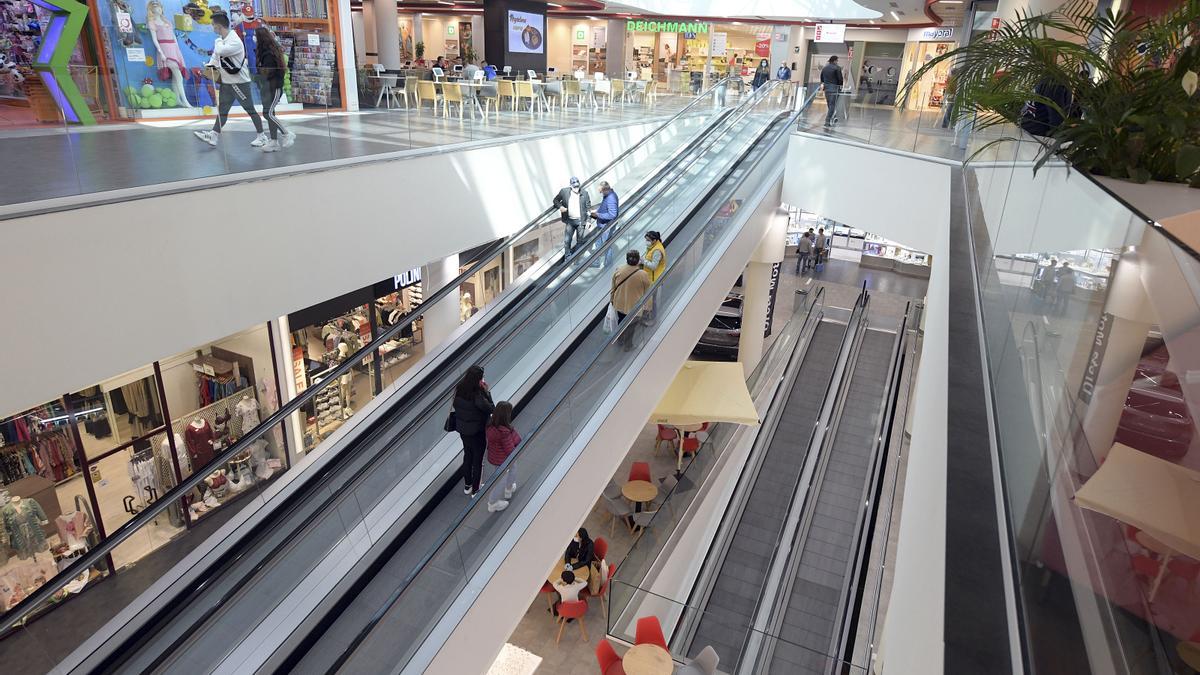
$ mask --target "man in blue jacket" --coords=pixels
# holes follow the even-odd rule
[[[619,200],[618,196],[607,181],[601,181],[599,185],[601,196],[601,202],[598,208],[592,211],[590,215],[597,220],[597,228],[601,231],[597,240],[597,246],[603,246],[608,240],[611,235],[610,225],[615,221],[619,214]],[[605,252],[605,267],[610,265],[612,258],[612,248]]]

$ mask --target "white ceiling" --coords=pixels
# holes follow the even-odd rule
[[[925,0],[621,0],[606,3],[607,11],[673,17],[695,17],[699,19],[716,19],[721,18],[771,20],[782,22],[813,21],[830,21],[882,25],[929,24],[931,20],[924,11]],[[949,0],[938,0],[932,7],[934,13],[942,18],[944,25],[959,25],[965,4]]]

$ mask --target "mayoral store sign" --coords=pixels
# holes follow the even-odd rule
[[[637,32],[679,33],[708,34],[709,23],[701,23],[670,21],[627,20],[626,31]]]

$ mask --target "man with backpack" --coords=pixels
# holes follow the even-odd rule
[[[247,64],[245,48],[242,39],[231,29],[228,15],[221,13],[212,15],[213,29],[217,36],[211,57],[208,64],[216,74],[216,79],[219,84],[218,97],[218,116],[211,131],[193,131],[196,137],[214,147],[218,144],[219,136],[234,102],[238,102],[250,117],[258,133],[251,145],[258,148],[268,141],[261,119],[252,102],[250,84],[251,78]]]

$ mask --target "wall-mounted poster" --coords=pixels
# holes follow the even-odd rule
[[[591,32],[591,47],[598,49],[607,47],[606,32],[606,26],[593,26]]]
[[[545,50],[544,15],[532,13],[509,10],[508,15],[509,30],[508,35],[508,51],[514,53],[543,54]]]

